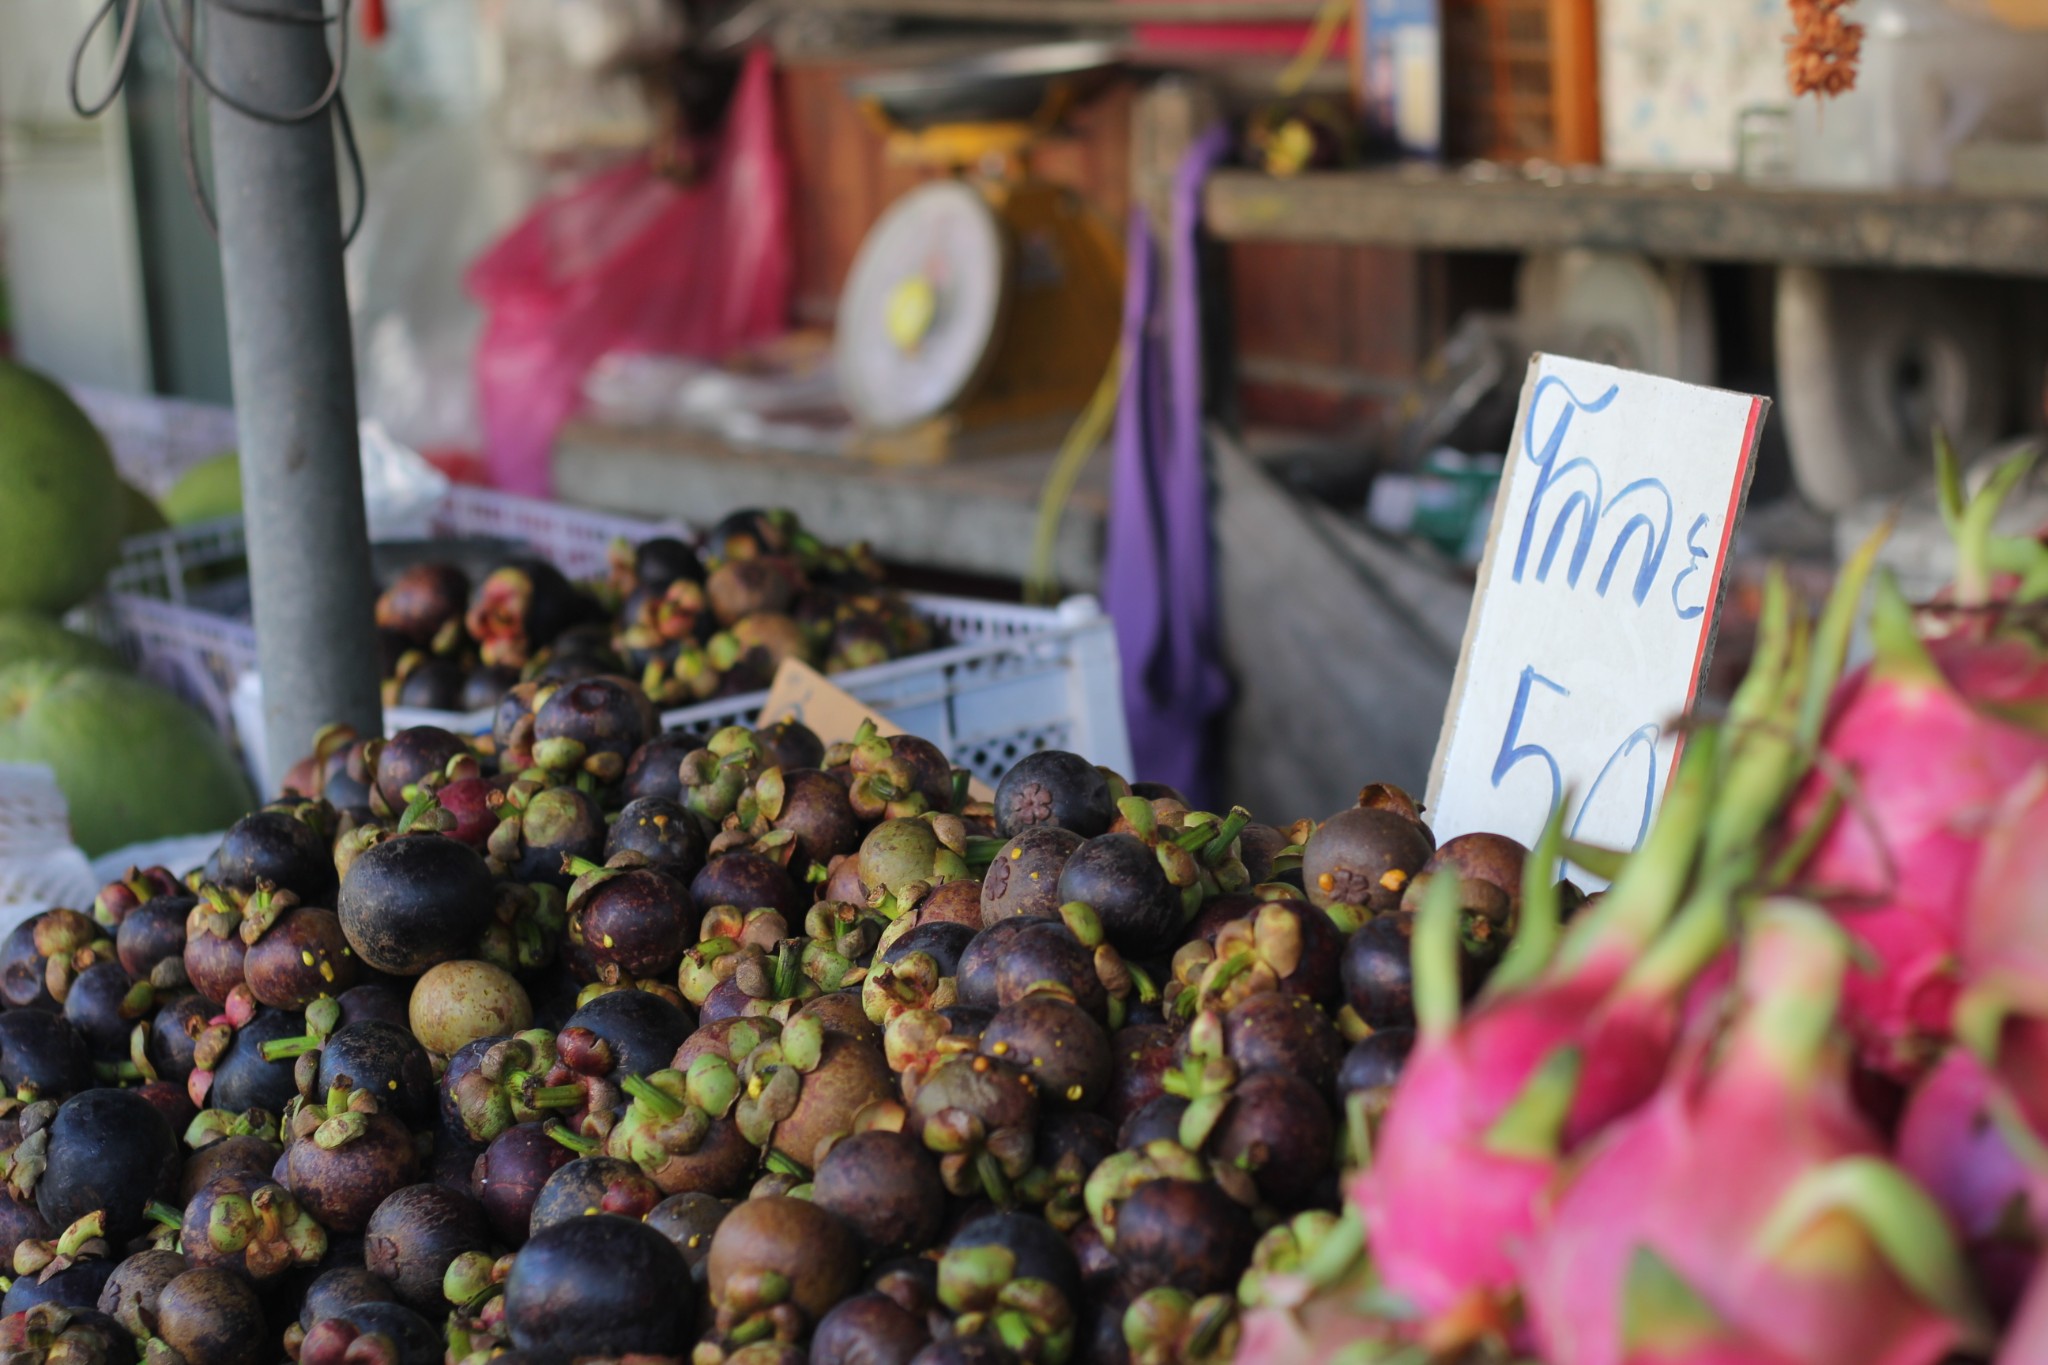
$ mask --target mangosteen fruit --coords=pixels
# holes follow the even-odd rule
[[[247,1280],[226,1268],[201,1268],[189,1270],[164,1286],[158,1297],[155,1335],[187,1362],[205,1362],[209,1365],[267,1365],[274,1354],[261,1301]]]
[[[658,995],[645,991],[629,989],[598,994],[569,1017],[561,1033],[565,1036],[575,1030],[585,1030],[605,1046],[614,1074],[644,1075],[666,1067],[693,1030],[694,1022],[686,1011]]]
[[[633,853],[645,858],[652,867],[666,873],[687,886],[705,866],[708,842],[697,819],[670,796],[645,795],[632,798],[610,825],[604,850],[606,861],[621,853]]]
[[[907,1365],[931,1340],[923,1318],[912,1314],[882,1293],[869,1291],[842,1301],[819,1322],[810,1344],[809,1358],[813,1365]]]
[[[661,1234],[637,1220],[601,1215],[567,1221],[537,1232],[518,1253],[505,1284],[505,1320],[515,1348],[544,1356],[684,1355],[695,1321],[696,1297],[682,1254]]]
[[[409,1005],[410,1032],[430,1053],[448,1056],[477,1039],[509,1035],[522,1031],[532,1024],[532,1006],[526,991],[517,979],[496,964],[473,960],[457,960],[434,965],[414,983]]]
[[[1115,1070],[1110,1040],[1099,1022],[1072,1002],[1051,994],[1028,995],[997,1010],[985,1028],[979,1045],[984,1054],[1020,1068],[1035,1083],[1042,1102],[1049,1107],[1095,1109],[1107,1092]]]
[[[474,1189],[492,1228],[502,1242],[516,1248],[529,1236],[534,1202],[550,1177],[578,1156],[569,1146],[555,1140],[543,1123],[521,1123],[507,1128],[494,1139],[474,1166]]]
[[[642,1218],[664,1198],[664,1192],[632,1162],[604,1155],[582,1155],[558,1168],[544,1182],[534,1199],[529,1219],[529,1235],[564,1221],[571,1221],[596,1214],[610,1214],[637,1219]]]
[[[219,848],[220,883],[240,892],[254,892],[262,883],[294,893],[303,905],[332,906],[338,883],[332,851],[327,839],[309,823],[284,810],[264,809],[245,816],[229,828]]]
[[[1211,1181],[1165,1179],[1142,1182],[1117,1208],[1112,1247],[1120,1268],[1122,1288],[1134,1295],[1154,1288],[1171,1287],[1194,1296],[1231,1291],[1248,1263],[1257,1235],[1250,1212]]]
[[[1031,827],[1051,825],[1067,829],[1089,840],[1106,833],[1116,814],[1111,789],[1102,771],[1077,754],[1056,750],[1043,750],[1022,757],[1003,774],[994,795],[998,834],[1007,839]]]
[[[1342,903],[1379,912],[1398,908],[1409,880],[1426,865],[1434,850],[1428,831],[1418,822],[1392,810],[1360,807],[1335,814],[1314,832],[1304,847],[1302,869],[1304,887],[1311,901],[1321,909]]]
[[[145,1228],[148,1205],[174,1182],[178,1140],[160,1111],[133,1091],[97,1087],[75,1095],[60,1106],[47,1128],[46,1167],[34,1185],[38,1212],[54,1228],[63,1229],[96,1210],[104,1214],[104,1236],[115,1246],[126,1242]]]
[[[403,570],[379,596],[375,605],[376,623],[380,629],[391,631],[420,646],[430,646],[449,623],[461,620],[467,609],[471,587],[467,573],[459,566],[445,561],[415,564]]]
[[[904,1133],[878,1129],[850,1136],[833,1145],[819,1165],[813,1180],[812,1200],[842,1217],[860,1239],[870,1261],[923,1250],[937,1241],[947,1213],[947,1195],[936,1164],[917,1139]]]
[[[377,1207],[365,1228],[364,1267],[391,1284],[400,1301],[424,1314],[439,1315],[447,1311],[442,1282],[449,1264],[464,1252],[489,1250],[492,1240],[488,1222],[477,1200],[434,1184],[415,1184],[394,1192]]]
[[[1033,825],[1010,837],[994,857],[981,883],[981,901],[984,924],[991,924],[1018,915],[1052,917],[1060,909],[1059,876],[1067,860],[1085,841],[1082,836],[1058,824]]]
[[[1091,838],[1070,856],[1060,872],[1057,895],[1062,903],[1079,901],[1093,908],[1109,942],[1128,957],[1145,957],[1169,951],[1177,942],[1183,922],[1183,897],[1169,880],[1156,852],[1134,835],[1118,833]]]
[[[810,1201],[785,1196],[753,1197],[736,1206],[716,1229],[707,1263],[707,1288],[718,1313],[720,1330],[730,1336],[735,1328],[778,1305],[763,1280],[779,1276],[787,1290],[780,1300],[794,1306],[807,1324],[815,1324],[858,1285],[860,1269],[859,1245],[853,1230],[836,1214]]]
[[[411,977],[438,963],[463,956],[492,921],[496,887],[484,859],[462,842],[433,833],[396,837],[370,847],[355,859],[342,883],[338,898],[340,924],[354,953],[375,970]]]

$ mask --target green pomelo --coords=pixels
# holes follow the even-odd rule
[[[75,841],[91,857],[131,843],[224,829],[255,805],[254,795],[229,745],[198,712],[164,690],[125,673],[32,661],[0,670],[0,762],[43,763],[51,768],[68,801]]]
[[[187,469],[162,499],[161,509],[172,525],[182,526],[239,514],[243,511],[238,454],[227,450]]]
[[[58,385],[20,366],[0,360],[0,609],[27,608],[58,615],[93,592],[117,557],[124,522],[117,475],[107,443],[83,411]]]
[[[40,661],[69,666],[87,666],[123,671],[125,667],[118,655],[104,643],[66,628],[57,622],[36,613],[21,611],[0,611],[0,669],[19,663]]]

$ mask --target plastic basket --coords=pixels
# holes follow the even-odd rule
[[[992,783],[1021,755],[1046,747],[1068,749],[1125,772],[1132,762],[1121,703],[1117,653],[1109,621],[1093,598],[1080,597],[1049,609],[911,593],[911,607],[943,629],[946,648],[834,676],[834,682],[897,724],[938,744],[953,761]],[[246,586],[236,574],[245,552],[241,522],[230,519],[132,537],[85,623],[121,648],[143,673],[194,703],[239,744],[253,773],[265,773],[254,629],[246,618]],[[456,484],[433,512],[430,529],[435,536],[490,537],[524,545],[574,578],[602,574],[611,542],[688,532],[680,526],[617,516]],[[80,399],[95,419],[112,412],[108,429],[118,464],[135,481],[171,480],[186,466],[219,450],[218,409],[212,426],[183,410],[153,424],[141,412],[151,400],[104,401],[87,392]],[[667,712],[666,727],[704,730],[756,721],[767,694],[754,693]],[[488,731],[490,716],[392,708],[386,725],[435,724],[467,734]]]

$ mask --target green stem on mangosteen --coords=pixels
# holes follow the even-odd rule
[[[163,1226],[175,1229],[182,1228],[183,1212],[160,1200],[151,1200],[144,1211],[150,1219]]]
[[[808,1179],[811,1173],[806,1167],[780,1152],[770,1150],[765,1157],[764,1164],[769,1171],[799,1179]]]
[[[274,1062],[298,1057],[320,1049],[324,1040],[314,1035],[309,1034],[292,1037],[281,1038],[261,1044],[259,1050],[264,1060]]]
[[[543,1130],[548,1137],[580,1156],[589,1156],[597,1154],[599,1150],[599,1144],[595,1139],[585,1138],[572,1133],[563,1125],[551,1122]]]
[[[991,1201],[999,1208],[1007,1211],[1013,1207],[1014,1200],[1008,1179],[996,1157],[985,1149],[974,1154],[973,1164],[983,1189]]]
[[[564,1109],[573,1108],[583,1103],[585,1097],[583,1087],[572,1083],[554,1086],[539,1086],[520,1098],[527,1107],[535,1109]]]
[[[672,1121],[681,1117],[688,1108],[685,1104],[655,1087],[644,1077],[630,1074],[622,1081],[622,1088],[635,1102],[643,1105],[664,1122]]]

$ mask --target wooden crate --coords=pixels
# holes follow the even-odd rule
[[[1484,158],[1512,162],[1539,159],[1565,164],[1591,164],[1602,160],[1595,0],[1445,0],[1446,141],[1453,158]]]

